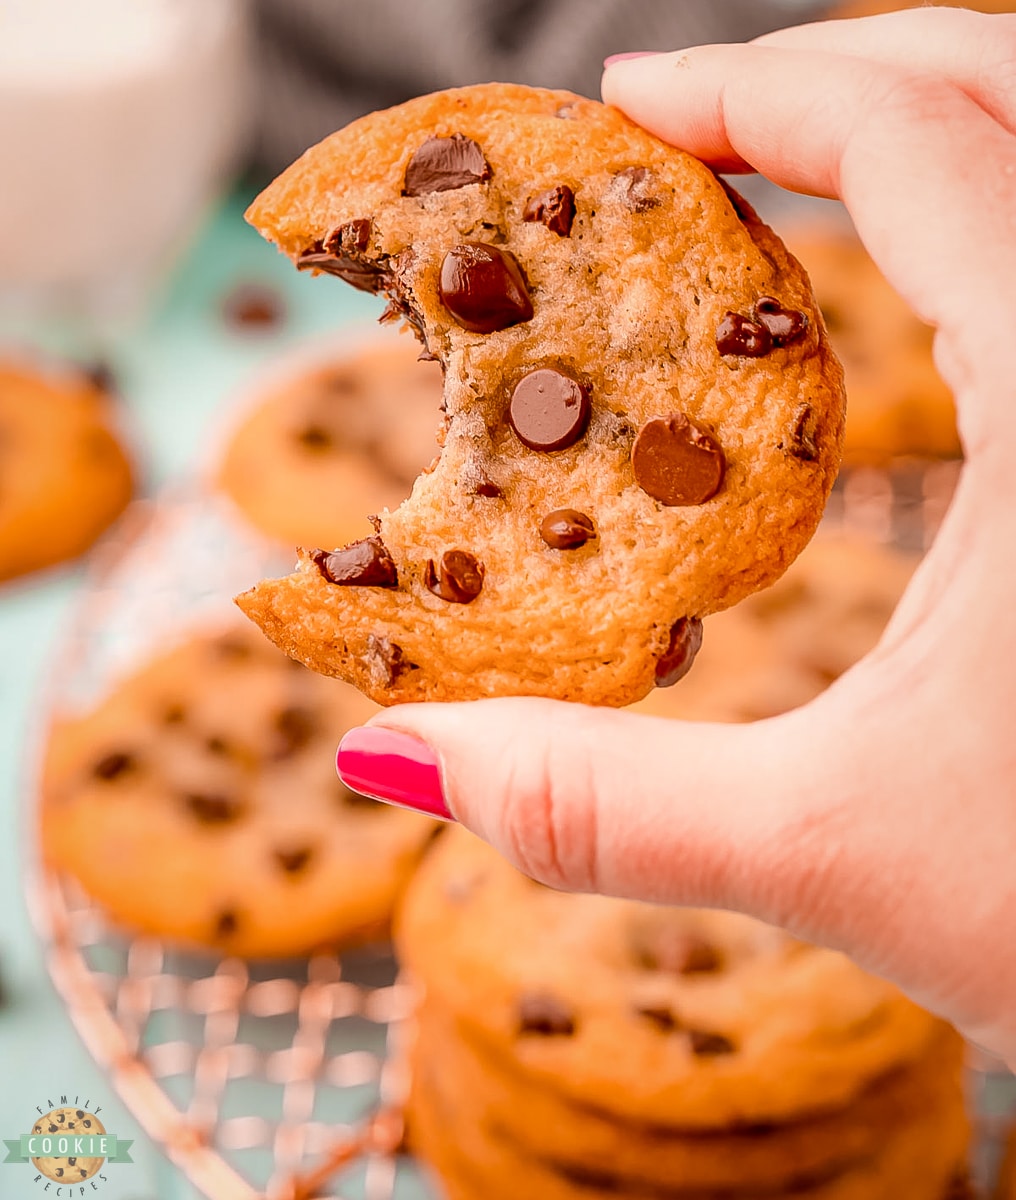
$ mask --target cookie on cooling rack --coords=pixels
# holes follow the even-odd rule
[[[956,1032],[838,954],[800,943],[782,932],[736,914],[655,906],[551,891],[522,876],[473,836],[455,827],[435,846],[407,891],[395,925],[398,953],[421,992],[409,1124],[411,1146],[440,1171],[451,1195],[508,1195],[508,1189],[548,1198],[683,1195],[804,1195],[831,1200],[938,1200],[965,1159],[969,1135],[961,1077],[963,1046]]]
[[[333,747],[346,728],[369,718],[375,707],[347,685],[317,676],[283,656],[250,627],[197,635],[148,663],[118,685],[88,716],[56,724],[45,756],[41,803],[42,850],[50,868],[69,875],[121,925],[169,939],[250,957],[282,957],[384,936],[393,904],[433,831],[427,819],[362,799],[342,786],[334,774]]]
[[[845,371],[848,403],[843,452],[847,464],[881,466],[900,456],[935,458],[958,457],[961,453],[953,396],[935,368],[932,353],[933,330],[921,322],[885,279],[858,239],[844,230],[812,228],[787,237],[788,243],[807,269],[833,345]]]
[[[238,602],[279,646],[317,671],[344,677],[383,704],[525,693],[622,705],[682,676],[700,642],[700,620],[776,579],[806,543],[817,523],[837,467],[843,419],[842,381],[804,272],[775,235],[700,162],[659,141],[611,108],[564,93],[507,85],[485,85],[437,93],[359,120],[309,151],[255,200],[248,218],[303,269],[335,275],[367,291],[388,293],[392,318],[404,318],[443,367],[447,428],[440,460],[396,511],[380,515],[375,535],[330,556],[304,551],[296,574],[258,585]]]
[[[132,469],[111,421],[111,402],[101,380],[75,368],[33,366],[13,360],[0,361],[0,581],[76,557],[87,549],[126,507],[133,490]]]
[[[291,371],[269,388],[232,433],[216,471],[217,483],[257,529],[274,539],[294,545],[335,548],[371,533],[368,515],[395,506],[409,494],[415,477],[428,467],[438,452],[437,431],[441,398],[441,375],[437,364],[419,361],[419,345],[411,338],[394,336],[382,344],[375,335],[368,343],[344,355],[335,354]]]

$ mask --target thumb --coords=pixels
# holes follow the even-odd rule
[[[513,698],[454,704],[403,705],[386,711],[342,739],[336,764],[345,784],[375,798],[459,821],[491,844],[525,873],[557,889],[598,892],[668,903],[691,903],[737,908],[792,927],[836,891],[829,879],[844,839],[824,835],[828,824],[839,824],[840,806],[826,802],[829,761],[817,744],[821,727],[816,704],[772,720],[739,726],[690,723],[539,699]]]

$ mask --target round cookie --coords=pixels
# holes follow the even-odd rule
[[[469,1123],[511,1145],[519,1155],[556,1164],[562,1169],[618,1178],[628,1186],[716,1189],[753,1187],[788,1193],[850,1171],[877,1156],[894,1128],[951,1108],[962,1093],[963,1040],[949,1028],[933,1041],[922,1062],[876,1081],[844,1111],[782,1124],[685,1131],[668,1126],[631,1123],[585,1103],[572,1104],[477,1046],[452,1019],[429,1004],[416,1014],[415,1058],[419,1071],[428,1075],[424,1091],[436,1099],[456,1129]]]
[[[813,533],[837,467],[843,419],[842,379],[804,273],[776,236],[700,162],[652,137],[613,109],[564,93],[507,85],[482,85],[427,96],[356,122],[307,152],[257,199],[247,216],[303,269],[328,273],[391,298],[390,316],[405,319],[444,368],[447,427],[440,459],[397,510],[380,516],[374,538],[328,560],[306,551],[294,576],[260,584],[237,601],[279,646],[314,669],[350,680],[381,704],[527,693],[620,706],[680,677],[693,658],[702,619],[779,577]],[[575,545],[572,517],[557,518],[563,509],[582,515],[588,536]]]
[[[733,913],[663,908],[593,896],[556,893],[522,876],[477,838],[456,827],[427,856],[400,906],[395,941],[402,961],[425,990],[427,1002],[445,1010],[490,1052],[572,1102],[601,1108],[635,1121],[698,1129],[784,1121],[839,1109],[855,1100],[876,1078],[923,1057],[942,1025],[886,982],[867,975],[840,954],[799,943],[780,931]]]
[[[848,401],[843,450],[844,460],[850,465],[883,465],[898,456],[959,457],[961,449],[952,394],[936,370],[932,353],[933,330],[922,323],[888,283],[857,238],[845,231],[815,227],[788,234],[787,242],[807,270],[833,346],[844,367]]]
[[[17,362],[0,360],[0,582],[74,557],[85,551],[125,508],[134,489],[131,465],[112,427],[110,397],[90,374],[70,368],[46,370],[32,368]]]
[[[107,1133],[98,1117],[82,1109],[62,1107],[50,1111],[33,1126],[32,1133],[38,1135],[49,1135],[55,1138],[80,1136],[84,1134],[99,1135]],[[71,1154],[60,1157],[51,1156],[31,1158],[32,1163],[43,1176],[59,1184],[66,1185],[83,1183],[97,1173],[105,1161],[103,1157],[78,1157]]]
[[[441,375],[437,364],[419,361],[419,347],[413,338],[392,336],[385,344],[373,339],[347,355],[336,354],[290,373],[270,387],[232,433],[216,472],[217,482],[254,526],[273,539],[303,546],[335,548],[371,533],[368,515],[397,505],[409,492],[416,476],[430,464],[439,450],[436,436],[441,398]]]
[[[344,730],[370,717],[375,707],[348,686],[312,674],[279,653],[250,627],[196,636],[159,656],[117,686],[91,714],[53,729],[43,771],[41,825],[43,853],[52,868],[69,873],[117,922],[134,929],[251,958],[293,955],[384,935],[395,900],[434,830],[427,818],[361,799],[341,785],[334,773],[334,747]]]
[[[813,699],[876,645],[917,564],[919,558],[853,535],[820,532],[777,584],[709,620],[709,633],[692,673],[677,688],[652,693],[632,709],[650,715],[690,720],[747,721],[762,719],[796,708]]]

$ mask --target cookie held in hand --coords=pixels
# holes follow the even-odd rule
[[[842,379],[803,271],[770,230],[700,162],[652,137],[611,108],[561,92],[487,84],[435,94],[359,120],[307,152],[257,199],[247,216],[301,268],[331,274],[391,300],[386,316],[407,321],[444,369],[445,423],[441,456],[401,506],[378,517],[376,535],[395,577],[324,572],[316,548],[302,549],[296,574],[257,585],[237,602],[277,645],[316,670],[348,679],[381,704],[525,694],[621,706],[682,677],[701,638],[701,619],[777,579],[813,534],[836,471],[843,423]],[[341,552],[352,563],[374,558],[352,547]]]

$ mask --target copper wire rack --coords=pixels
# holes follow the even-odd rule
[[[284,962],[257,963],[186,952],[113,927],[76,885],[41,866],[31,838],[33,869],[28,883],[49,970],[80,1037],[153,1142],[209,1200],[315,1200],[320,1196],[358,1200],[419,1200],[436,1194],[432,1184],[400,1148],[408,1072],[403,1046],[411,1023],[413,999],[386,947]],[[168,628],[228,610],[228,596],[261,573],[279,567],[278,554],[241,529],[225,510],[195,489],[178,491],[137,510],[99,556],[91,587],[66,642],[44,711],[62,711],[87,703]],[[941,521],[958,478],[959,464],[902,461],[886,469],[845,471],[830,501],[825,524],[913,550],[926,549]],[[977,1181],[986,1190],[997,1171],[1004,1139],[1016,1112],[1016,1081],[1001,1065],[971,1050],[971,1099],[978,1121]]]

